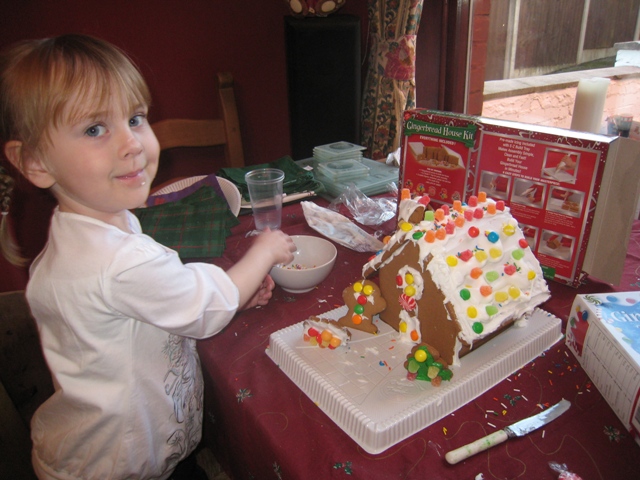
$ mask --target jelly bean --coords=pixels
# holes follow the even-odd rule
[[[453,267],[457,266],[458,262],[458,258],[457,257],[453,255],[450,255],[446,257],[446,262],[448,266]]]
[[[363,285],[361,282],[355,282],[353,285],[353,290],[358,293],[358,292],[362,291]]]
[[[401,200],[406,200],[411,198],[411,194],[409,189],[407,188],[403,188],[401,192]]]
[[[489,255],[494,259],[499,259],[502,255],[502,250],[499,248],[494,248],[496,247],[489,249]]]
[[[335,348],[341,345],[341,340],[339,337],[333,336],[330,341],[330,345],[334,347]]]
[[[424,232],[422,231],[416,231],[418,232],[414,232],[412,236],[414,240],[418,240],[424,236]]]
[[[513,236],[511,235],[515,234],[516,230],[515,226],[510,224],[506,224],[503,228],[503,233],[508,236]]]
[[[410,337],[414,342],[418,341],[420,337],[419,338],[419,333],[415,330],[413,330],[410,335]]]
[[[483,272],[482,268],[478,267],[473,267],[470,273],[471,278],[476,279],[480,277],[483,273]]]
[[[521,238],[518,243],[521,248],[524,249],[528,248],[529,246],[528,242],[525,238]]]
[[[486,252],[482,250],[477,250],[474,255],[476,259],[478,262],[482,262],[486,260],[488,257],[487,253]]]
[[[478,201],[481,202],[486,202],[487,198],[486,192],[482,191],[478,193]]]
[[[399,325],[399,331],[402,333],[406,333],[407,329],[407,324],[405,321],[401,321]]]
[[[473,210],[468,209],[464,211],[464,217],[466,221],[470,221],[473,220]]]
[[[330,341],[333,335],[331,331],[327,329],[328,330],[324,330],[321,334],[321,337],[323,341]]]
[[[363,288],[363,293],[368,296],[372,294],[373,292],[373,287],[370,285],[365,285]]]
[[[357,299],[357,303],[361,305],[366,305],[367,301],[367,299],[365,295],[359,295]]]
[[[508,300],[508,296],[509,297],[507,293],[502,291],[498,291],[500,292],[496,292],[496,293],[494,296],[495,301],[499,303],[503,303]]]
[[[421,205],[427,206],[430,202],[430,198],[428,195],[424,195],[418,199],[418,203],[423,204]]]
[[[516,274],[517,269],[515,265],[507,264],[506,266],[505,264],[504,270],[505,274],[509,275],[509,276],[514,274],[515,272]]]
[[[464,288],[460,290],[460,297],[465,301],[470,299],[471,295],[468,289]]]
[[[407,222],[401,222],[400,227],[401,230],[407,232],[413,229],[413,225]]]
[[[500,277],[500,274],[498,272],[491,270],[493,271],[490,271],[485,274],[485,278],[488,282],[492,282],[496,280]]]
[[[315,329],[316,328],[310,327],[307,332],[310,337],[316,337],[320,332]]]
[[[444,228],[439,228],[435,233],[435,235],[436,239],[440,240],[444,240],[446,237],[446,232]]]
[[[492,316],[498,313],[498,309],[496,306],[492,305],[487,305],[485,308],[486,313],[490,316]]]
[[[421,349],[419,349],[415,352],[414,357],[417,362],[424,363],[427,359],[427,352]]]
[[[445,215],[444,211],[442,208],[438,208],[435,212],[435,219],[439,221],[441,221],[444,219]]]
[[[474,322],[472,326],[473,331],[477,334],[481,334],[482,333],[484,329],[484,325],[480,322]]]
[[[473,306],[471,306],[467,308],[467,315],[471,318],[476,318],[477,316],[477,309]]]
[[[455,230],[455,225],[453,222],[449,221],[445,226],[445,230],[447,234],[454,234]]]
[[[512,256],[515,260],[519,260],[523,258],[524,256],[524,251],[521,249],[516,249],[512,252]]]
[[[484,215],[483,210],[480,208],[478,208],[474,210],[473,214],[473,218],[478,219],[482,219]]]
[[[487,297],[491,295],[492,293],[492,289],[491,287],[487,285],[484,285],[480,287],[480,292],[482,296]]]
[[[408,284],[413,284],[414,282],[414,276],[410,273],[406,273],[405,276],[405,282]]]
[[[455,211],[462,212],[462,204],[460,200],[454,200],[453,204],[453,208]]]
[[[528,272],[527,276],[528,280],[532,280],[536,278],[536,273],[532,270]]]
[[[463,216],[457,216],[454,221],[454,223],[456,227],[461,228],[464,226],[465,222],[465,220]]]
[[[471,207],[476,207],[478,204],[478,198],[475,196],[470,196],[468,200],[468,205]]]
[[[404,290],[404,292],[407,296],[411,297],[415,295],[416,293],[416,288],[412,285],[407,285]]]
[[[433,243],[435,240],[435,232],[432,230],[430,230],[426,232],[425,239],[427,243]]]
[[[431,210],[426,210],[424,216],[424,220],[429,222],[433,222],[435,217],[434,214],[435,213]]]
[[[396,282],[397,286],[402,286],[403,284],[403,279],[401,275],[397,275],[396,278]]]
[[[473,256],[473,252],[471,250],[467,249],[459,253],[458,256],[462,261],[466,262],[470,260]]]
[[[516,299],[520,296],[520,289],[514,286],[510,286],[508,290],[509,295],[513,298]]]
[[[485,235],[490,242],[492,243],[496,243],[499,239],[499,234],[493,231],[489,232],[485,232]]]
[[[365,306],[358,304],[354,306],[354,313],[361,315],[364,311],[364,307]]]
[[[500,200],[496,202],[496,209],[499,211],[504,211],[505,207],[505,202],[502,200]]]
[[[472,226],[468,229],[468,233],[470,237],[474,238],[478,237],[480,232],[477,226]]]
[[[491,203],[487,205],[487,213],[493,215],[496,213],[496,208],[495,204]]]
[[[352,316],[352,320],[353,324],[358,325],[362,323],[362,316],[357,314],[355,314]]]

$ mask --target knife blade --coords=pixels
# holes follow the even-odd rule
[[[538,429],[554,420],[564,413],[570,408],[571,404],[568,400],[563,399],[555,405],[535,415],[519,421],[501,430],[492,433],[467,445],[451,451],[446,454],[445,458],[449,464],[455,464],[485,450],[501,443],[510,438],[524,436]]]

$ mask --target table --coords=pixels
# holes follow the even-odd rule
[[[559,462],[584,479],[636,478],[640,463],[640,449],[562,341],[521,369],[460,409],[378,455],[368,454],[324,414],[278,367],[265,353],[271,333],[342,305],[341,293],[345,286],[360,277],[362,266],[371,254],[355,252],[338,245],[338,254],[333,273],[315,290],[297,296],[277,288],[269,305],[239,313],[222,333],[198,343],[205,381],[204,441],[211,448],[226,471],[236,479],[265,478],[300,479],[315,478],[418,479],[472,479],[482,473],[484,479],[556,479],[559,475],[549,467],[549,462]],[[524,438],[513,439],[453,466],[446,463],[444,453],[540,411],[540,405],[552,405],[563,398],[572,401],[572,408],[557,420]],[[579,290],[549,281],[552,297],[541,307],[562,319],[565,328],[574,296],[581,293],[640,290],[640,221],[633,226],[624,277],[617,288],[590,277]],[[224,256],[212,261],[226,269],[240,258],[252,238],[245,235],[253,228],[252,215],[246,215],[228,238]],[[320,235],[307,225],[300,204],[284,206],[282,229],[289,234]],[[319,204],[326,206],[326,201],[318,199]]]

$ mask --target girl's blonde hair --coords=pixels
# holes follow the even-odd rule
[[[71,123],[88,108],[99,110],[105,109],[115,93],[131,107],[141,105],[149,106],[151,102],[150,92],[139,70],[125,53],[108,42],[85,35],[66,35],[52,38],[19,42],[0,55],[0,140],[3,147],[10,139],[22,142],[22,151],[39,152],[50,143],[49,128]],[[7,215],[13,182],[6,172],[0,171],[0,234],[0,250],[10,262],[20,265],[25,263],[12,240],[7,227]],[[17,169],[24,172],[24,157],[20,157]]]

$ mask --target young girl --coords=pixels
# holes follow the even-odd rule
[[[159,146],[146,118],[151,96],[142,76],[125,54],[106,42],[85,36],[69,35],[56,38],[20,43],[0,58],[0,131],[5,157],[35,186],[52,191],[58,203],[52,217],[47,245],[32,264],[26,296],[38,325],[44,353],[53,377],[55,392],[32,417],[33,465],[39,478],[74,479],[169,478],[177,464],[193,451],[201,438],[203,383],[194,339],[212,336],[226,326],[240,306],[266,305],[274,285],[267,273],[274,264],[291,262],[295,246],[289,237],[278,230],[262,233],[244,257],[226,272],[212,265],[199,263],[183,265],[176,254],[142,233],[137,219],[129,210],[144,203],[158,166]]]

